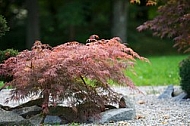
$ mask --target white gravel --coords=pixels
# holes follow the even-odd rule
[[[141,94],[136,92],[131,91],[127,88],[121,87],[114,87],[115,90],[125,95],[131,96],[131,97],[134,102],[136,109],[136,118],[133,120],[123,121],[105,124],[103,125],[106,126],[190,126],[190,99],[179,101],[175,101],[171,99],[160,99],[156,98],[167,88],[167,86],[163,86],[153,87],[148,86],[146,87],[139,87],[139,89],[145,94]],[[179,86],[175,86],[174,89],[176,90],[180,88]],[[90,126],[95,126],[95,124],[90,124],[87,125]],[[98,124],[96,124],[96,125],[100,125]]]
[[[155,87],[147,86],[139,87],[139,88],[143,93],[144,94],[140,93],[130,90],[128,89],[130,88],[122,87],[113,87],[114,90],[125,95],[130,96],[135,105],[136,109],[136,118],[133,120],[123,121],[111,123],[104,124],[104,126],[190,126],[190,99],[179,101],[174,101],[171,99],[160,99],[156,98],[168,87],[166,86],[161,86]],[[0,104],[4,104],[4,100],[8,95],[9,94],[5,91],[1,91],[0,94]],[[82,124],[85,126],[102,126],[99,124]],[[14,106],[21,103],[12,102],[8,104],[10,106]],[[176,86],[173,88],[178,89],[179,87],[180,86]]]

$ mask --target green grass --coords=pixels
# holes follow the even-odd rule
[[[4,81],[0,81],[0,87],[2,87],[4,83],[2,82]]]
[[[138,60],[134,68],[136,75],[134,75],[130,70],[126,71],[126,75],[130,77],[132,79],[136,86],[148,86],[167,85],[171,84],[175,85],[179,85],[180,83],[180,79],[178,74],[179,72],[179,62],[189,56],[185,55],[176,55],[174,56],[164,56],[146,57],[150,60],[150,64]]]

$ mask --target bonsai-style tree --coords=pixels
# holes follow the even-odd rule
[[[36,95],[40,94],[43,99],[42,107],[45,113],[48,113],[48,107],[52,105],[57,105],[60,101],[67,100],[69,105],[74,106],[87,102],[91,102],[96,104],[95,105],[103,110],[105,109],[104,105],[111,103],[117,103],[120,97],[118,93],[113,91],[108,84],[109,80],[112,80],[116,83],[122,85],[126,85],[134,89],[136,89],[130,79],[124,75],[124,70],[128,69],[128,67],[133,66],[136,58],[142,60],[147,60],[139,55],[130,48],[126,47],[124,44],[120,43],[120,38],[116,37],[109,40],[97,40],[98,37],[92,37],[87,40],[88,44],[81,44],[77,42],[70,42],[54,47],[53,48],[46,44],[42,44],[40,41],[36,41],[33,46],[31,50],[25,50],[19,53],[16,57],[12,57],[8,59],[2,64],[0,64],[0,75],[9,76],[13,78],[11,81],[6,83],[4,87],[7,86],[11,86],[13,90],[11,92],[11,97],[7,100],[20,100],[28,97],[32,95]]]

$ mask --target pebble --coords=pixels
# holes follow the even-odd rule
[[[116,88],[115,90],[125,95],[130,95],[135,104],[136,110],[136,118],[133,120],[129,120],[111,123],[103,124],[104,125],[96,124],[87,124],[82,126],[190,126],[190,101],[189,99],[180,101],[174,101],[171,99],[158,99],[159,94],[160,94],[168,87],[166,86],[160,86],[158,87],[139,87],[139,89],[145,94],[133,93],[129,92],[129,90],[123,87],[120,88],[122,89]],[[152,92],[154,93],[149,93]]]

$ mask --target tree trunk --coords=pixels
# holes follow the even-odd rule
[[[38,5],[38,0],[26,0],[26,5],[28,13],[27,24],[27,34],[26,47],[30,49],[32,46],[35,40],[39,40],[40,38],[39,22],[39,18]]]
[[[111,31],[112,29],[112,36],[116,36],[120,37],[125,43],[127,40],[127,12],[128,4],[127,0],[113,0],[113,16],[112,23],[113,23],[112,27]]]
[[[69,40],[72,41],[75,39],[75,26],[71,24],[69,27]]]

